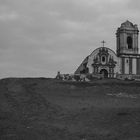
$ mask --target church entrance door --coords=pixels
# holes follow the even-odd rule
[[[104,78],[108,78],[108,71],[105,69],[101,69],[100,74],[104,74],[103,75]]]

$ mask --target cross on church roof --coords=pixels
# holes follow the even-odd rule
[[[103,40],[101,43],[103,44],[103,48],[105,43],[107,43]]]

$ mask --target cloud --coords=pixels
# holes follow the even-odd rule
[[[101,46],[101,40],[106,40],[106,46],[114,50],[116,49],[115,34],[116,30],[120,25],[123,22],[128,19],[133,22],[138,24],[140,23],[139,16],[140,13],[139,8],[139,2],[136,0],[68,0],[30,0],[26,1],[20,0],[1,0],[0,3],[0,77],[9,76],[53,76],[60,70],[65,73],[72,73],[85,57],[91,53],[95,49]]]
[[[4,21],[17,19],[18,18],[18,14],[14,12],[10,13],[4,13],[0,14],[0,20]]]
[[[19,14],[18,16],[18,13],[13,10],[11,10],[5,5],[1,4],[0,7],[0,21],[14,20],[18,18]]]

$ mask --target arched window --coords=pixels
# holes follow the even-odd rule
[[[105,62],[105,56],[102,56],[102,62]]]
[[[127,39],[128,49],[132,49],[132,47],[133,41],[131,36],[128,36]]]

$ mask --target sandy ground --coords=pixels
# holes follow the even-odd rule
[[[92,82],[88,83],[84,82],[79,83],[75,82],[64,82],[52,79],[42,78],[8,78],[0,80],[0,140],[140,140],[140,82],[132,81],[123,81],[112,79],[100,80],[96,80]]]

